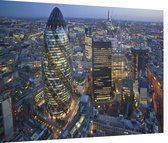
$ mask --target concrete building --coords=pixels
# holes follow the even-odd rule
[[[14,131],[13,118],[12,103],[11,99],[9,95],[10,95],[10,92],[5,92],[7,93],[0,94],[0,141],[6,140],[10,139],[13,135]]]

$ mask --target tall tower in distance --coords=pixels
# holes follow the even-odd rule
[[[42,63],[43,69],[42,67],[44,85],[45,97],[47,109],[46,111],[47,111],[49,117],[55,119],[59,119],[64,118],[69,111],[71,103],[72,95],[73,95],[72,88],[72,66],[70,57],[71,51],[69,44],[68,38],[66,32],[66,24],[63,16],[59,8],[55,7],[52,11],[47,22],[46,27],[44,33],[44,43],[45,45],[44,49],[43,64]]]
[[[108,17],[107,18],[109,22],[110,16],[110,11],[108,9]]]
[[[108,10],[108,15],[107,20],[110,21],[111,21],[110,12],[110,10]]]

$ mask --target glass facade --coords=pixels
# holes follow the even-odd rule
[[[125,55],[124,56],[124,51],[122,49],[118,48],[119,49],[112,49],[112,81],[116,83],[117,81],[117,83],[126,77],[125,66],[127,64],[126,61],[127,61]]]
[[[45,98],[47,106],[47,111],[50,117],[55,118],[60,118],[64,117],[69,110],[71,104],[72,90],[72,69],[70,56],[71,52],[68,39],[66,32],[66,28],[64,19],[62,15],[62,14],[58,8],[54,8],[48,20],[44,34],[44,44],[45,44],[43,60],[43,78],[45,86]]]
[[[149,50],[148,47],[140,47],[142,46],[138,47],[139,46],[135,47],[134,47],[131,49],[132,53],[132,78],[133,80],[137,80],[139,76],[144,75],[145,75],[146,72],[145,67],[147,63],[148,59],[148,54]]]
[[[92,44],[93,48],[93,94],[95,103],[106,102],[111,101],[112,97],[112,80],[111,76],[112,71],[111,60],[112,55],[111,42],[95,41],[94,40]]]

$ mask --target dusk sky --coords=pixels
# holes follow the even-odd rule
[[[115,19],[132,20],[151,21],[163,21],[163,11],[158,10],[154,10],[134,9],[123,8],[103,7],[85,6],[73,5],[53,4],[42,3],[22,2],[4,1],[0,1],[0,17],[49,17],[50,14],[53,8],[56,6],[60,9],[63,14],[65,18],[68,17],[87,18],[102,18],[106,19],[107,17],[108,10],[110,10],[111,17]]]

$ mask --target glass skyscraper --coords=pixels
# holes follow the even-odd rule
[[[68,39],[66,32],[66,24],[62,14],[60,10],[56,7],[55,7],[51,13],[46,25],[46,28],[44,34],[44,44],[45,44],[43,60],[43,66],[42,70],[43,74],[43,79],[45,87],[44,89],[45,93],[45,98],[47,107],[47,111],[48,115],[54,119],[57,118],[61,118],[65,116],[68,112],[71,104],[72,94],[72,69],[70,56],[71,52]]]
[[[132,48],[131,47],[132,55],[132,79],[134,80],[136,80],[140,77],[138,76],[145,75],[146,71],[146,66],[148,59],[149,48],[147,47],[137,46]]]
[[[92,58],[93,64],[92,62],[93,74],[93,95],[95,103],[106,103],[111,101],[112,97],[112,77],[111,79],[112,72],[111,59],[112,53],[111,42],[109,41],[103,42],[105,41],[92,41],[92,52],[93,54]]]

